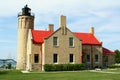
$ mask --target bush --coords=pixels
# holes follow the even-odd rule
[[[10,63],[7,64],[8,69],[11,69],[12,68],[12,64]]]
[[[85,69],[85,65],[83,64],[45,64],[44,66],[44,70],[47,71],[71,71],[84,70]]]
[[[107,66],[110,68],[120,68],[120,64],[113,64],[111,65]]]

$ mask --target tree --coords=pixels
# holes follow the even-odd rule
[[[10,69],[12,68],[12,64],[10,63],[6,64],[9,66],[7,66],[9,70]]]
[[[120,51],[118,50],[113,51],[116,53],[115,56],[115,61],[116,63],[120,63]]]

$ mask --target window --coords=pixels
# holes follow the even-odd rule
[[[73,37],[70,37],[69,40],[69,46],[72,46],[73,48],[74,44]]]
[[[58,54],[53,54],[53,63],[57,63],[58,61]]]
[[[96,54],[95,57],[95,62],[98,62],[98,54]]]
[[[87,62],[90,62],[90,55],[87,54],[86,58],[87,56]]]
[[[73,54],[70,54],[69,57],[69,62],[72,63],[73,61]]]
[[[54,46],[58,46],[58,37],[53,37],[53,44]]]
[[[39,61],[39,54],[34,54],[34,63],[38,63]]]

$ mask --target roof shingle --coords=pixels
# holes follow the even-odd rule
[[[46,38],[52,34],[53,32],[54,31],[49,31],[37,30],[32,30],[32,33],[33,43],[38,44],[42,44],[44,42],[44,38]]]
[[[77,37],[82,40],[82,44],[86,44],[95,45],[101,45],[101,41],[100,43],[95,36],[93,34],[89,33],[83,33],[73,32],[76,36]]]

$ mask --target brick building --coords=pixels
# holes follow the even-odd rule
[[[73,32],[69,29],[67,27],[66,20],[66,16],[61,15],[60,18],[59,25],[58,29],[54,31],[54,26],[53,24],[49,24],[48,26],[48,30],[34,30],[34,16],[31,12],[31,9],[27,7],[27,5],[23,8],[22,9],[22,13],[19,13],[18,16],[18,54],[17,65],[17,69],[38,70],[44,70],[44,64],[75,64],[84,63],[86,64],[88,68],[102,67],[106,67],[109,65],[114,63],[114,52],[111,51],[107,49],[102,46],[102,42],[98,40],[95,36],[93,27],[90,28],[90,32],[86,33],[78,32]]]

